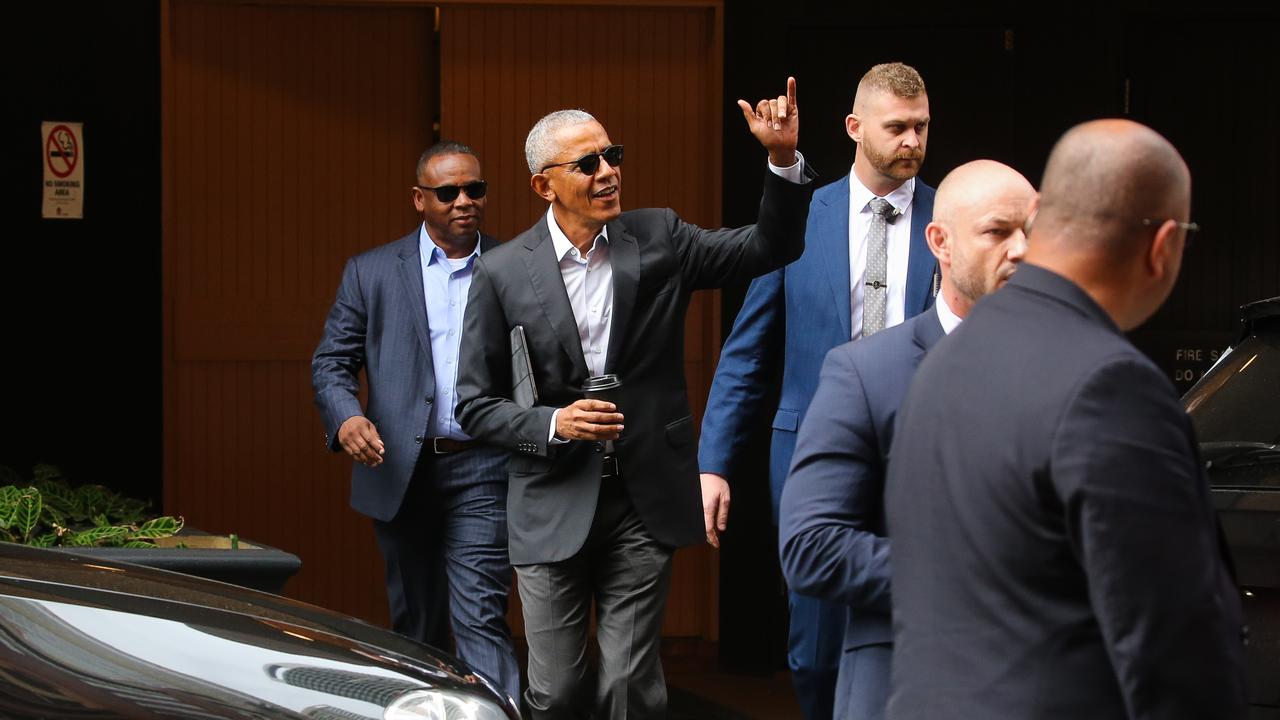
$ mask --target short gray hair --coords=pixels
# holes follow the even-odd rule
[[[525,156],[531,174],[536,174],[552,162],[561,149],[553,140],[555,134],[563,128],[596,120],[592,115],[580,109],[564,109],[547,114],[538,121],[529,132],[525,145]]]

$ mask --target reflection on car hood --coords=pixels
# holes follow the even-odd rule
[[[398,697],[417,690],[437,691],[494,709],[486,718],[519,717],[510,703],[487,681],[456,660],[400,636],[344,616],[292,600],[178,574],[0,542],[0,717],[112,718],[381,718],[383,709]]]

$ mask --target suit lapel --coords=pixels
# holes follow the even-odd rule
[[[585,379],[588,375],[576,323],[547,225],[547,220],[544,215],[535,225],[530,236],[525,239],[525,248],[530,251],[524,257],[531,283],[540,304],[557,337],[575,369],[575,379]]]
[[[945,336],[941,323],[936,311],[929,311],[923,313],[914,320],[913,339],[918,350],[917,359],[926,353],[939,341]]]
[[[849,248],[850,204],[849,180],[847,176],[829,186],[833,192],[823,194],[824,196],[814,208],[810,218],[811,237],[819,249],[828,282],[833,293],[834,305],[844,338],[851,338],[851,286]]]
[[[912,202],[911,225],[905,303],[905,317],[911,317],[922,312],[930,305],[933,277],[936,261],[929,249],[925,235],[925,228],[932,219],[934,195],[934,191],[917,178],[915,191]]]
[[[431,351],[421,259],[419,234],[415,232],[408,235],[400,241],[399,264],[401,282],[409,301],[406,307],[413,308],[411,315],[419,341],[430,365]]]
[[[639,284],[640,264],[638,245],[634,236],[628,234],[620,223],[615,221],[608,224],[609,256],[613,279],[613,304],[610,323],[610,340],[606,355],[605,372],[614,373],[628,335],[629,325],[633,312]]]

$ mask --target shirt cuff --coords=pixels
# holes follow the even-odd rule
[[[555,432],[557,425],[557,416],[561,409],[556,409],[551,416],[548,438],[548,445],[556,445],[567,444],[569,440],[560,439],[555,436]]]
[[[792,165],[784,168],[776,166],[771,162],[767,161],[769,170],[783,179],[793,183],[800,184],[806,183],[809,179],[806,176],[804,170],[805,165],[803,156],[799,150],[795,151],[797,161]]]

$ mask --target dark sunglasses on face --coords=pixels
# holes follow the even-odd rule
[[[460,191],[465,193],[470,199],[475,200],[483,198],[487,191],[487,182],[482,180],[459,185],[445,185],[434,187],[419,185],[414,186],[421,191],[433,191],[440,202],[446,204],[451,203],[458,198]]]
[[[594,175],[598,169],[601,156],[613,167],[621,166],[623,159],[623,145],[615,144],[607,147],[601,151],[587,154],[575,160],[547,165],[542,168],[541,173],[553,167],[572,165],[576,165],[579,171],[586,175]]]

